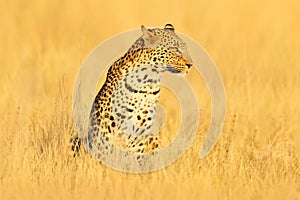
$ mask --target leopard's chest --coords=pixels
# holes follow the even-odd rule
[[[160,77],[161,73],[157,67],[152,65],[142,65],[126,72],[114,86],[112,93],[110,98],[105,98],[110,100],[105,104],[109,105],[110,114],[114,120],[115,124],[114,131],[120,133],[130,134],[137,135],[148,135],[151,131],[151,126],[153,121],[155,117],[156,108],[156,104],[159,98],[159,91]],[[112,84],[107,83],[108,86]]]

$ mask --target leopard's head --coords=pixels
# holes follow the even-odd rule
[[[186,74],[189,70],[192,65],[192,60],[189,55],[187,49],[185,42],[176,34],[173,25],[167,23],[164,28],[158,28],[148,29],[142,25],[141,28],[143,34],[135,43],[131,48],[147,48],[154,49],[152,58],[152,61],[158,64],[163,64],[165,70],[169,71],[173,73]]]

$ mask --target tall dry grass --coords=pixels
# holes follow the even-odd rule
[[[0,134],[0,199],[49,199],[83,198],[118,199],[188,199],[300,199],[300,124],[300,96],[299,92],[300,78],[300,4],[298,0],[276,1],[229,1],[208,2],[202,1],[136,1],[60,1],[56,0],[44,1],[1,1],[0,2],[0,93]],[[126,174],[105,167],[85,154],[73,159],[69,154],[69,138],[75,131],[71,113],[71,97],[73,84],[78,70],[84,59],[97,44],[112,35],[125,30],[136,28],[143,24],[147,26],[160,26],[172,22],[177,30],[191,36],[205,47],[215,61],[224,80],[227,96],[227,116],[222,135],[214,150],[203,160],[198,159],[198,152],[209,124],[210,108],[209,97],[203,83],[199,83],[201,111],[200,127],[195,141],[190,149],[174,164],[160,171],[146,174]]]

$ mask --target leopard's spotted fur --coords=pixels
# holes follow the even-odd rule
[[[89,150],[92,155],[100,160],[112,153],[112,145],[116,145],[126,151],[139,154],[154,152],[159,148],[159,139],[152,131],[152,127],[156,111],[156,104],[159,98],[161,74],[166,71],[183,75],[187,73],[192,64],[192,62],[188,55],[185,43],[175,34],[174,28],[171,24],[167,24],[164,28],[147,29],[143,26],[141,27],[143,34],[122,57],[115,61],[109,69],[105,82],[95,98],[91,112],[89,131],[87,141],[87,145]],[[138,160],[142,156],[137,156]]]

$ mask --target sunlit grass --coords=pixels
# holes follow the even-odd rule
[[[20,1],[0,1],[0,112],[1,116],[0,125],[0,199],[92,198],[109,199],[209,199],[300,199],[300,124],[300,96],[299,92],[300,78],[300,28],[298,24],[300,17],[300,1],[285,1],[284,4],[274,1],[225,1],[221,2],[183,1],[153,1],[143,4],[139,1],[123,2],[73,2],[52,0],[47,3],[43,1]],[[172,165],[160,171],[144,174],[127,174],[105,167],[83,152],[75,160],[70,154],[70,136],[76,133],[72,119],[71,100],[73,86],[76,74],[88,53],[100,42],[112,35],[125,30],[136,28],[143,24],[147,26],[162,26],[166,23],[172,23],[177,30],[192,37],[204,46],[217,64],[224,81],[227,97],[227,111],[225,125],[221,137],[214,150],[203,161],[197,157],[211,118],[209,96],[202,81],[196,89],[201,108],[200,126],[194,143],[183,156]],[[174,127],[167,124],[166,127],[171,134]]]

